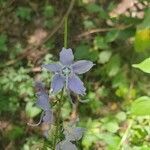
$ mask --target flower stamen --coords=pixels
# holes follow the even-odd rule
[[[65,77],[70,75],[71,73],[71,68],[67,67],[65,67],[62,69],[62,73]]]

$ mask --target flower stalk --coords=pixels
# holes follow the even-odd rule
[[[83,134],[83,129],[78,127],[74,126],[78,118],[74,117],[73,115],[72,125],[71,123],[69,134],[68,133],[67,129],[64,128],[64,131],[62,132],[63,122],[61,112],[61,106],[62,108],[64,97],[63,99],[64,93],[64,89],[67,93],[69,98],[70,97],[71,98],[71,102],[73,106],[75,116],[76,116],[76,110],[75,103],[73,102],[73,98],[71,97],[71,93],[73,93],[78,96],[79,95],[84,96],[86,93],[86,87],[85,89],[84,84],[81,80],[79,76],[81,74],[83,74],[90,70],[94,65],[93,62],[92,62],[88,60],[84,60],[74,61],[74,57],[72,49],[70,48],[67,49],[68,33],[68,16],[74,4],[75,0],[72,0],[69,8],[64,18],[63,17],[64,27],[64,46],[61,51],[59,55],[59,62],[49,64],[45,64],[41,66],[41,67],[46,69],[53,73],[53,77],[51,83],[51,94],[56,94],[60,92],[61,92],[60,97],[61,98],[58,98],[55,110],[56,112],[56,117],[54,125],[55,125],[54,135],[50,144],[52,149],[62,150],[71,149],[77,149],[75,144],[73,142],[81,139]],[[42,109],[44,114],[41,118],[39,123],[36,125],[38,125],[42,122],[50,127],[53,122],[53,109],[52,111],[51,106],[49,103],[49,95],[44,87],[43,83],[41,82],[40,82],[36,84],[37,90],[37,96],[38,98],[36,102],[36,105]],[[48,132],[49,128],[48,129],[44,131],[44,135],[47,139],[49,135]],[[62,134],[66,137],[62,141],[61,137]]]
[[[57,144],[59,135],[60,135],[61,131],[61,109],[63,102],[63,90],[62,88],[60,99],[58,101],[56,112],[57,113],[56,118],[56,125],[55,123],[56,126],[55,133],[54,137],[55,136],[54,138],[53,145],[54,150],[55,150],[55,148]]]
[[[61,132],[61,108],[63,104],[62,101],[63,103],[63,93],[64,93],[62,88],[60,99],[59,98],[58,102],[57,106],[58,104],[56,111],[57,112],[56,119],[56,127],[54,141],[54,149],[55,149],[58,142],[58,138]],[[64,25],[64,47],[67,48],[67,38],[68,32],[67,34],[68,30],[67,28],[68,22],[67,24],[68,19],[67,15],[65,18]]]
[[[64,25],[64,47],[67,48],[67,43],[68,33],[67,35],[68,31],[68,17],[66,15]]]

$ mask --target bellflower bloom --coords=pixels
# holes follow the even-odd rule
[[[71,91],[77,94],[84,95],[86,90],[83,84],[83,83],[77,75],[83,74],[84,73],[88,71],[92,68],[94,64],[91,61],[83,60],[78,61],[74,62],[74,56],[72,51],[73,50],[69,48],[69,49],[62,48],[62,52],[61,50],[59,57],[60,55],[60,62],[56,63],[49,64],[43,65],[41,66],[43,67],[54,73],[54,76],[52,80],[51,87],[53,93],[57,93],[58,92],[65,86],[67,90]]]
[[[38,96],[37,102],[36,100],[36,105],[41,108],[44,112],[44,116],[42,116],[42,118],[43,122],[48,123],[52,123],[53,119],[53,114],[51,108],[50,110],[49,97],[46,91],[45,92],[45,88],[42,82],[36,82],[37,98]]]
[[[57,144],[56,146],[56,150],[68,150],[66,149],[71,150],[77,150],[77,148],[75,144],[73,143],[71,143],[77,141],[81,139],[85,130],[83,128],[79,127],[70,127],[66,129],[65,129],[63,133],[64,133],[65,137],[65,139]]]
[[[65,130],[63,131],[65,132],[63,132],[65,136],[65,139],[69,141],[77,141],[81,139],[85,130],[84,128],[78,127],[69,127]]]
[[[35,86],[36,90],[37,97],[36,106],[37,106],[43,110],[42,115],[41,113],[41,117],[38,123],[34,124],[28,123],[28,125],[33,126],[38,126],[43,120],[43,123],[50,124],[53,122],[53,113],[50,107],[49,101],[49,97],[42,82],[36,82]],[[48,130],[45,130],[44,133],[45,136],[49,135],[48,134]]]

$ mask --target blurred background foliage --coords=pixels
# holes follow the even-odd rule
[[[68,47],[72,48],[74,52],[76,60],[81,59],[88,59],[92,61],[96,64],[92,71],[82,77],[87,88],[87,94],[85,98],[89,99],[89,103],[79,104],[78,113],[80,117],[79,125],[87,129],[81,142],[77,143],[81,150],[115,150],[124,134],[128,126],[128,120],[132,119],[133,123],[128,136],[123,146],[123,150],[150,150],[150,116],[144,116],[131,117],[131,106],[136,98],[143,96],[150,96],[149,75],[139,71],[132,67],[132,64],[139,63],[150,56],[150,5],[149,0],[120,0],[116,1],[94,0],[76,0],[73,8],[69,16],[68,23]],[[49,82],[52,75],[47,72],[41,72],[40,65],[44,63],[48,63],[57,60],[59,52],[63,46],[63,28],[60,28],[52,37],[51,34],[59,24],[67,10],[71,1],[67,0],[55,1],[57,0],[26,0],[22,1],[16,0],[0,0],[0,57],[1,55],[0,72],[0,150],[26,150],[49,149],[48,146],[49,141],[43,138],[42,133],[42,126],[34,128],[27,126],[27,122],[39,119],[41,110],[34,105],[36,99],[34,87],[34,80],[40,77],[46,84],[48,90],[50,86]],[[67,122],[72,110],[69,100],[65,100],[62,109],[62,118]],[[135,106],[132,111],[137,112]]]

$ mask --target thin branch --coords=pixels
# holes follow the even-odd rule
[[[39,122],[35,124],[29,123],[26,124],[33,127],[40,125],[41,123],[45,112],[41,112],[43,113],[41,114]]]
[[[121,26],[110,28],[100,28],[94,29],[87,31],[84,32],[76,36],[76,38],[80,38],[79,39],[86,36],[97,33],[101,32],[105,32],[115,30],[115,29],[119,30],[123,30],[132,26],[133,25],[127,25],[125,26]]]
[[[125,142],[129,135],[129,133],[134,121],[132,120],[134,119],[130,120],[127,128],[123,136],[122,137],[122,138],[117,148],[117,150],[121,150],[120,149],[125,143]]]

